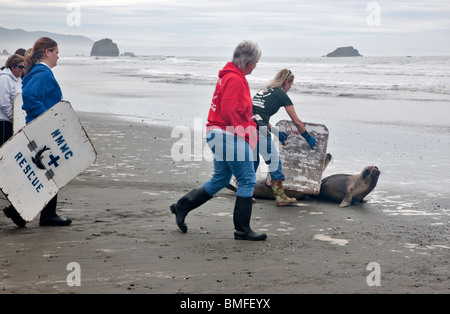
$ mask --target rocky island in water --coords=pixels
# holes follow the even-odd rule
[[[119,50],[117,44],[116,44],[110,39],[106,38],[95,42],[92,48],[90,55],[93,56],[110,56],[115,57],[119,56]]]
[[[348,46],[350,47],[340,47],[338,48],[332,52],[327,54],[326,57],[362,57],[361,53],[360,55],[358,51],[358,50],[353,48],[353,46]]]

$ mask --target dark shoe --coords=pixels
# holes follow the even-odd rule
[[[39,223],[40,226],[67,226],[71,224],[72,222],[72,220],[67,218],[62,218],[57,215],[56,215],[52,217],[47,217],[44,219],[42,218],[42,214]]]
[[[178,200],[178,202],[171,205],[170,208],[171,212],[176,215],[176,223],[181,231],[184,233],[186,233],[188,229],[185,223],[185,219],[188,213],[192,210],[200,206],[212,198],[205,190],[202,186],[191,191]]]
[[[236,240],[240,240],[259,241],[263,241],[267,239],[267,235],[264,233],[257,233],[251,230],[247,232],[237,231],[235,231],[234,236]]]
[[[11,205],[9,206],[4,208],[3,211],[5,215],[9,218],[11,218],[14,223],[21,228],[25,227],[26,223],[27,223],[20,215],[15,208]]]
[[[265,241],[268,236],[264,233],[257,233],[253,231],[250,227],[250,221],[252,210],[252,197],[241,197],[237,196],[234,210],[233,219],[234,224],[235,228],[234,236],[236,240]]]
[[[39,224],[41,226],[67,226],[71,224],[73,220],[65,218],[62,218],[56,214],[57,198],[57,194],[44,208],[41,212]]]
[[[180,208],[178,208],[177,203],[175,203],[170,206],[171,213],[172,212],[176,217],[176,223],[180,230],[184,233],[186,233],[188,229],[184,221],[187,214],[188,213]]]

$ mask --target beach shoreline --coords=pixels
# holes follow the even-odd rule
[[[185,235],[179,231],[168,206],[188,191],[209,179],[213,167],[209,160],[173,162],[170,151],[177,139],[170,136],[172,128],[129,121],[106,114],[79,112],[79,116],[98,153],[96,162],[59,192],[58,213],[73,220],[72,226],[61,228],[39,227],[37,218],[20,230],[7,217],[0,218],[0,294],[31,293],[105,293],[109,294],[128,293],[169,294],[185,293],[200,294],[250,294],[353,293],[372,294],[395,293],[450,293],[449,248],[450,197],[448,193],[423,190],[410,185],[397,186],[393,183],[384,184],[383,168],[378,187],[366,197],[367,203],[341,208],[336,204],[310,199],[299,201],[298,206],[277,208],[274,201],[259,200],[254,204],[251,224],[253,229],[266,232],[269,238],[263,242],[236,241],[233,237],[232,211],[235,198],[234,192],[224,189],[211,200],[189,214],[186,220],[189,230]],[[70,263],[77,263],[81,271],[80,286],[69,286]],[[380,277],[373,276],[373,265],[379,265]],[[6,206],[8,202],[1,197],[0,206]]]

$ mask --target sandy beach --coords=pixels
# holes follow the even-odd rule
[[[223,190],[207,203],[189,214],[186,221],[190,231],[184,235],[178,229],[168,206],[185,193],[209,179],[213,163],[205,161],[174,162],[171,157],[171,147],[177,140],[170,137],[171,129],[118,119],[109,115],[79,112],[79,116],[98,153],[97,161],[59,192],[59,214],[74,219],[70,227],[38,227],[38,217],[21,230],[4,216],[0,217],[0,294],[31,293],[82,293],[206,294],[247,294],[360,293],[364,294],[405,293],[450,293],[450,246],[449,242],[450,198],[448,193],[433,193],[408,186],[383,185],[383,168],[379,186],[367,198],[367,203],[341,209],[337,204],[310,199],[299,201],[298,206],[278,208],[273,201],[259,199],[253,208],[252,228],[269,234],[266,242],[235,241],[233,237],[232,211],[235,198],[233,191]],[[73,268],[68,268],[69,263],[78,263],[80,270],[80,286],[72,286],[67,283]],[[8,204],[5,198],[0,198],[0,208]],[[373,265],[380,266],[375,277]]]

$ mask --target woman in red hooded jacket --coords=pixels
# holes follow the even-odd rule
[[[177,224],[182,232],[187,232],[187,227],[184,221],[189,212],[203,204],[210,199],[219,191],[228,185],[233,174],[237,181],[238,187],[233,216],[233,220],[235,228],[234,237],[238,240],[245,240],[260,241],[266,239],[266,234],[254,232],[250,227],[250,221],[252,210],[252,199],[256,178],[253,163],[253,151],[257,143],[257,132],[255,122],[251,120],[253,113],[252,100],[248,84],[245,76],[252,73],[261,55],[259,48],[255,43],[244,41],[236,47],[232,61],[226,64],[219,74],[208,117],[207,130],[207,142],[214,155],[214,173],[211,179],[201,186],[189,192],[169,207],[175,215]]]

